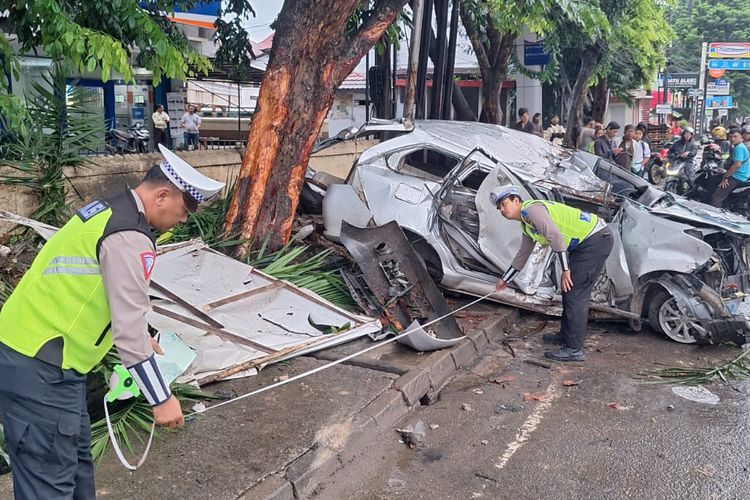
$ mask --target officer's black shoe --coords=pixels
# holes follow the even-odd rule
[[[552,334],[544,334],[541,339],[545,342],[550,343],[564,344],[567,342],[566,341],[563,335],[559,332]]]
[[[565,362],[572,361],[584,361],[585,357],[584,353],[582,349],[574,349],[569,347],[565,347],[557,351],[547,351],[544,353],[544,357],[552,360]]]

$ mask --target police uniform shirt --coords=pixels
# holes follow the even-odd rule
[[[111,315],[113,341],[123,363],[127,368],[142,362],[154,354],[148,330],[146,315],[150,311],[149,292],[150,274],[154,267],[155,257],[153,244],[146,235],[138,231],[121,231],[107,236],[101,243],[99,258],[103,284],[109,303]],[[139,211],[144,214],[143,203],[135,192],[131,191]]]

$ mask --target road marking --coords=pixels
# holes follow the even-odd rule
[[[557,385],[559,382],[554,379],[545,392],[546,398],[537,405],[533,413],[528,417],[520,428],[513,441],[509,443],[503,455],[499,458],[499,462],[494,465],[497,469],[503,469],[513,455],[521,448],[538,426],[544,415],[550,407],[553,401],[559,397],[559,391]]]

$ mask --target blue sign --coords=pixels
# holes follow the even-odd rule
[[[741,71],[750,71],[750,59],[717,59],[715,60],[710,60],[708,63],[708,68],[711,69],[740,70]]]
[[[133,120],[143,120],[145,117],[145,108],[141,107],[133,107],[131,110],[131,115]]]
[[[705,103],[706,109],[729,109],[733,107],[733,96],[707,96]]]
[[[540,65],[541,66],[549,64],[551,59],[551,55],[545,51],[543,42],[532,42],[534,43],[524,42],[524,66]]]

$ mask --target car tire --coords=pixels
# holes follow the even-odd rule
[[[651,328],[660,333],[677,342],[688,344],[696,343],[697,339],[691,334],[689,328],[687,332],[681,331],[676,327],[680,320],[670,320],[669,317],[678,317],[673,314],[673,311],[678,311],[674,297],[667,291],[662,289],[655,294],[652,298],[648,308],[648,318]],[[671,325],[675,326],[672,328],[668,327]]]

